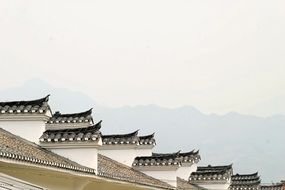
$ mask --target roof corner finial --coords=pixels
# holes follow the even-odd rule
[[[137,136],[140,129],[138,129],[134,132],[135,136]]]
[[[44,98],[46,102],[49,101],[50,94],[49,94],[44,97]]]

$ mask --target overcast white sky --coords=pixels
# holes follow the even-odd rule
[[[207,113],[224,113],[230,111],[260,115],[285,114],[285,19],[285,0],[240,0],[236,1],[226,0],[114,0],[51,0],[47,1],[31,0],[27,1],[23,0],[16,1],[2,0],[0,4],[0,62],[1,66],[0,85],[2,89],[18,85],[32,78],[40,78],[57,87],[65,87],[84,92],[101,104],[112,106],[147,104],[156,104],[169,107],[176,107],[184,105],[192,105]]]

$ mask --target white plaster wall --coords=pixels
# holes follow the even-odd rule
[[[116,149],[105,150],[101,150],[100,148],[99,153],[101,154],[108,157],[121,163],[131,167],[135,157],[136,157],[137,153],[137,151],[133,148],[131,149],[120,149],[114,150]]]
[[[8,131],[25,139],[36,143],[38,144],[39,143],[39,139],[44,131],[45,131],[45,124],[44,120],[26,120],[20,121],[22,120],[17,121],[9,120],[0,120],[0,127]]]
[[[151,156],[152,154],[152,148],[143,149],[139,148],[137,149],[136,150],[136,156]]]
[[[198,185],[207,189],[216,190],[228,190],[230,185],[230,183],[218,184],[211,184],[209,181],[208,183],[210,184],[208,184],[204,183],[206,184],[199,183]]]
[[[182,165],[179,169],[178,167],[177,173],[177,177],[179,177],[183,179],[188,181],[189,178],[192,172],[195,172],[197,169],[197,164],[195,163],[191,164],[187,165],[189,166],[185,165]]]
[[[83,147],[79,148],[50,148],[51,151],[62,156],[67,158],[84,166],[92,168],[96,170],[96,174],[97,173],[98,155],[98,149],[94,147],[86,148]]]
[[[145,174],[160,180],[165,182],[175,187],[177,186],[176,178],[177,174],[175,169],[174,171],[140,171],[144,173],[145,173]]]

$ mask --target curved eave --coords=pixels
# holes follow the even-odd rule
[[[165,158],[168,157],[166,158],[171,157],[176,157],[174,158],[178,157],[181,151],[179,150],[178,152],[172,153],[152,153],[152,156],[150,157],[157,158]]]
[[[14,105],[18,106],[25,105],[23,106],[28,105],[40,105],[44,103],[44,102],[48,102],[49,98],[50,95],[48,95],[44,97],[39,99],[31,100],[14,101],[2,102],[0,102],[0,106],[14,106]]]
[[[252,176],[258,177],[258,172],[256,172],[252,174],[236,174],[232,176],[233,178],[238,177],[254,177]]]
[[[154,138],[154,134],[156,133],[151,133],[153,134],[143,136],[139,136],[139,139],[153,139]]]
[[[139,130],[137,130],[131,133],[125,134],[121,134],[107,135],[102,135],[102,139],[107,138],[105,139],[110,138],[124,138],[137,137],[138,133]]]

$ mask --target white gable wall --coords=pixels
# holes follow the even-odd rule
[[[201,183],[196,184],[204,188],[212,190],[228,190],[230,186],[230,180],[226,181],[228,182],[222,183],[209,182]]]
[[[116,161],[126,165],[130,167],[131,167],[135,157],[136,157],[137,153],[136,149],[135,148],[123,149],[117,149],[113,148],[115,149],[101,149],[100,148],[99,153]]]
[[[151,156],[152,154],[152,147],[145,147],[141,148],[140,145],[102,145],[104,146],[100,147],[99,153],[112,159],[116,161],[131,167],[135,157],[140,156]]]
[[[48,149],[57,154],[67,158],[84,166],[92,168],[96,170],[96,174],[97,173],[98,159],[98,149],[94,147],[82,147],[80,148],[50,148]]]
[[[185,164],[183,163],[181,167],[178,168],[177,173],[177,177],[179,177],[183,179],[188,181],[189,178],[192,172],[195,172],[197,169],[197,165],[196,163],[190,164],[191,163],[187,164],[189,163]]]
[[[176,183],[177,177],[177,175],[176,170],[170,171],[169,170],[167,171],[159,170],[161,171],[154,171],[156,170],[150,171],[143,171],[139,170],[144,173],[145,173],[145,174],[157,179],[158,179],[167,183],[175,187],[177,186],[177,181]]]
[[[136,156],[151,156],[152,154],[152,149],[153,147],[146,148],[142,148],[138,147],[136,150]]]
[[[45,130],[45,120],[42,119],[44,118],[38,118],[38,120],[31,119],[31,120],[26,119],[24,120],[8,120],[2,119],[0,116],[0,127],[7,131],[8,131],[23,138],[32,142],[39,143],[39,139],[42,134]]]

